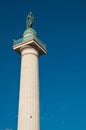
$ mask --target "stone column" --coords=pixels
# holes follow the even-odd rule
[[[18,130],[40,130],[40,126],[39,111],[39,80],[38,63],[38,53],[35,49],[28,46],[24,46],[24,47],[20,49],[21,57],[21,68],[20,85],[20,89],[19,102],[18,125]]]

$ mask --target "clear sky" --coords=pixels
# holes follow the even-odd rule
[[[85,0],[43,0],[6,0],[1,0],[0,3],[0,130],[17,130],[18,106],[19,87],[20,69],[20,57],[12,48],[14,38],[17,39],[21,38],[26,26],[26,17],[31,10],[34,13],[35,19],[34,27],[37,32],[40,39],[45,43],[46,43],[48,52],[47,55],[41,56],[39,60],[40,68],[40,98],[41,104],[40,102],[41,112],[41,130],[86,130],[86,4]]]

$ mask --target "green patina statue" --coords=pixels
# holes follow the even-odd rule
[[[32,13],[31,11],[27,17],[26,23],[26,27],[27,29],[32,27],[34,22],[34,17]]]

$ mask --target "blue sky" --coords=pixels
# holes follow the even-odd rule
[[[20,68],[20,57],[17,53],[13,51],[12,47],[14,38],[17,39],[21,38],[26,26],[26,17],[31,10],[34,13],[35,19],[34,27],[37,32],[40,39],[45,43],[46,43],[48,52],[47,55],[41,56],[39,60],[40,70],[40,96],[41,118],[41,130],[86,130],[86,2],[83,0],[52,0],[48,1],[44,0],[40,1],[41,0],[17,0],[13,1],[9,0],[1,0],[0,3],[0,130],[17,130],[18,105],[19,88]]]

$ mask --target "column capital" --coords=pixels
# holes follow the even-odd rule
[[[20,52],[22,56],[26,54],[31,54],[39,56],[38,55],[38,51],[30,46],[26,45],[27,46],[24,46],[20,48]]]

